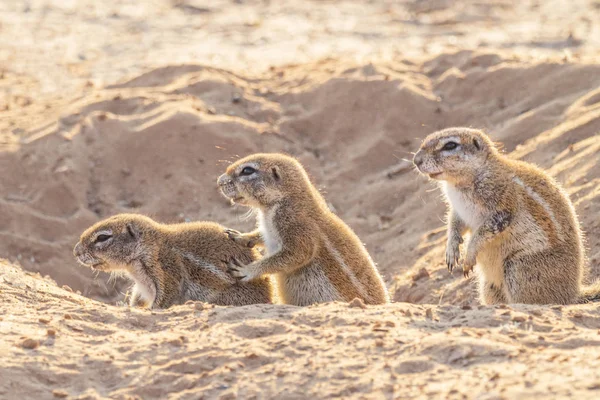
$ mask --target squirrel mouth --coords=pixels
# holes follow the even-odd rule
[[[92,257],[83,255],[78,257],[77,256],[77,261],[82,265],[86,267],[90,268],[94,270],[102,270],[102,266],[104,263],[103,261],[95,259]]]
[[[226,197],[231,201],[235,203],[243,202],[244,198],[244,197],[236,193],[225,194]]]
[[[233,197],[230,197],[231,202],[237,204],[245,205],[245,198],[242,196],[237,195]]]
[[[222,187],[221,186],[221,191],[224,196],[228,198],[231,202],[243,204],[244,200],[245,200],[244,196],[240,195],[236,189],[234,185],[226,185]]]
[[[443,174],[443,170],[442,172],[433,173],[429,173],[428,175],[431,179],[435,179],[441,175]]]

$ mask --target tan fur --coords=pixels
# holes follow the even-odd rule
[[[135,283],[130,301],[131,305],[145,305],[151,308],[166,308],[192,299],[222,305],[241,305],[272,302],[272,289],[269,279],[263,279],[247,283],[238,282],[227,273],[227,265],[233,259],[251,262],[257,259],[257,253],[251,249],[237,244],[229,239],[223,226],[210,222],[199,222],[165,225],[144,216],[133,214],[120,214],[97,223],[84,232],[74,249],[74,254],[80,263],[97,270],[106,271],[125,271]]]
[[[600,297],[600,288],[582,289],[581,285],[585,260],[583,240],[575,210],[568,196],[550,176],[532,164],[510,159],[499,152],[492,141],[481,131],[465,128],[450,128],[428,135],[413,160],[422,173],[441,182],[449,204],[446,261],[450,270],[459,263],[462,237],[468,230],[472,233],[462,265],[465,276],[478,264],[479,290],[482,304],[510,303],[553,303],[566,304],[584,301]],[[450,149],[449,141],[458,145],[455,149]]]
[[[230,231],[230,236],[244,245],[260,244],[266,248],[266,257],[247,265],[233,265],[231,269],[233,275],[245,281],[250,281],[265,275],[275,275],[282,301],[287,304],[302,305],[333,301],[348,301],[359,298],[368,304],[380,304],[389,302],[388,293],[375,265],[358,237],[343,221],[330,211],[324,199],[311,183],[303,167],[296,159],[280,154],[255,154],[240,160],[230,166],[224,175],[219,178],[218,183],[224,195],[236,203],[252,207],[257,211],[258,230],[247,234]],[[246,168],[252,168],[254,172],[250,174],[243,173]]]

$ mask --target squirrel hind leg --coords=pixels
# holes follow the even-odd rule
[[[577,302],[580,296],[580,274],[575,260],[558,254],[547,252],[541,252],[535,254],[525,255],[509,258],[504,261],[504,278],[509,302],[513,303],[536,304],[571,304]]]
[[[480,277],[479,289],[480,295],[480,300],[483,305],[505,304],[509,302],[505,294],[503,285],[498,285],[491,282],[485,281],[484,278]]]

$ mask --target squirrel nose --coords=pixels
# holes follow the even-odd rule
[[[418,168],[423,162],[423,157],[421,151],[419,151],[414,155],[413,162]]]
[[[73,250],[73,254],[76,258],[77,257],[81,254],[81,245],[79,241],[75,246]]]
[[[232,182],[232,180],[229,175],[225,174],[222,174],[218,179],[217,183],[219,187],[220,186],[222,186],[233,183]]]

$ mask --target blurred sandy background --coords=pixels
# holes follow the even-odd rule
[[[147,398],[273,398],[336,397],[531,398],[552,392],[561,397],[596,398],[600,387],[599,310],[596,305],[561,307],[478,307],[474,282],[448,273],[443,264],[445,207],[436,188],[414,172],[409,161],[425,135],[443,127],[463,125],[486,129],[512,155],[544,166],[570,193],[588,237],[590,280],[600,274],[600,1],[107,1],[7,1],[0,2],[0,254],[9,261],[0,265],[0,348],[3,352],[0,397]],[[80,233],[97,220],[119,212],[143,212],[165,222],[208,219],[242,230],[253,227],[242,208],[231,208],[216,190],[215,179],[232,159],[257,151],[285,151],[301,159],[333,208],[366,243],[396,301],[426,304],[349,309],[344,303],[311,307],[253,306],[238,310],[191,305],[155,312],[115,307],[127,288],[122,281],[108,282],[105,275],[96,276],[76,264],[70,252]]]
[[[406,1],[344,1],[194,0],[96,1],[88,0],[7,0],[0,4],[1,22],[0,53],[5,71],[23,75],[36,87],[35,92],[2,86],[6,93],[27,94],[35,99],[40,94],[64,95],[81,90],[91,83],[100,86],[114,83],[160,66],[188,63],[205,64],[247,74],[261,73],[270,67],[307,62],[329,57],[365,61],[432,56],[445,52],[472,49],[502,49],[525,53],[534,57],[555,56],[596,56],[600,39],[600,29],[597,24],[600,3],[594,0],[550,1],[458,1],[436,0]]]

